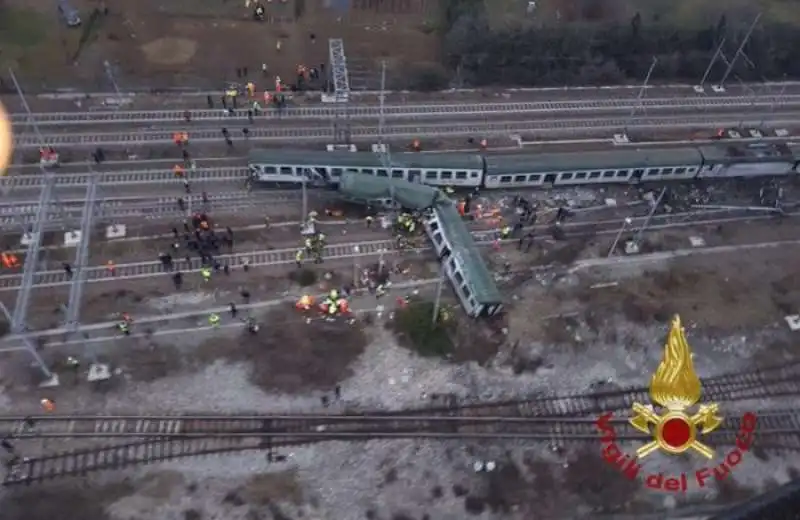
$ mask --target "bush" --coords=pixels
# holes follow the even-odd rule
[[[313,285],[317,282],[317,274],[314,270],[307,268],[300,268],[289,273],[289,279],[296,283],[302,287],[307,287]]]
[[[391,327],[402,345],[426,357],[443,357],[451,353],[454,347],[450,334],[451,323],[437,322],[434,326],[432,318],[435,303],[422,301],[412,303],[406,307],[396,311],[394,319],[391,323]]]

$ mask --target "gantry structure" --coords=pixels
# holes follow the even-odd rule
[[[333,125],[333,137],[336,145],[351,145],[351,123],[349,110],[350,92],[349,76],[343,38],[329,39],[329,59],[330,79],[333,90],[333,96],[337,109],[334,116]]]
[[[2,305],[2,311],[6,316],[10,326],[11,338],[20,342],[21,346],[1,348],[0,351],[26,350],[32,356],[45,378],[43,386],[54,386],[58,384],[58,377],[49,368],[39,353],[38,347],[28,335],[28,313],[42,246],[42,241],[46,223],[50,220],[53,205],[61,217],[62,229],[66,231],[68,223],[63,205],[56,188],[56,176],[44,162],[40,162],[40,168],[45,178],[45,182],[40,193],[36,214],[30,228],[23,227],[23,237],[27,238],[21,285],[16,298],[13,313]],[[80,312],[83,289],[86,280],[85,273],[89,258],[89,245],[97,196],[97,174],[91,172],[79,229],[72,229],[64,234],[65,245],[74,245],[76,249],[74,261],[71,266],[72,278],[68,300],[65,307],[65,327],[70,335],[79,330]],[[27,128],[34,131],[41,148],[45,149],[48,145],[38,126],[22,89],[14,73],[10,70],[10,75],[27,115]]]

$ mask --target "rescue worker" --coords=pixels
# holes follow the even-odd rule
[[[175,177],[182,178],[184,177],[185,173],[183,166],[179,165],[174,165],[173,170]]]
[[[500,239],[504,240],[509,238],[511,235],[512,231],[512,227],[507,225],[506,225],[500,229]]]
[[[118,325],[118,329],[126,336],[130,334],[130,328],[129,323],[125,321],[121,321]]]
[[[303,311],[309,311],[313,305],[313,300],[310,296],[306,294],[301,297],[296,304],[296,309]]]
[[[419,140],[417,139],[415,139],[412,143],[412,151],[419,152],[421,151],[421,144]]]
[[[218,314],[214,313],[212,313],[209,317],[209,324],[213,327],[218,327],[220,322],[220,318]]]
[[[256,334],[259,330],[259,326],[253,317],[247,319],[247,325],[248,331],[252,334]]]
[[[338,310],[335,302],[328,302],[327,311],[329,316],[331,317],[336,315],[337,311]]]
[[[386,290],[384,284],[379,284],[376,288],[375,290],[376,298],[380,298],[385,295]]]
[[[252,82],[248,82],[246,87],[248,92],[249,97],[254,97],[255,93],[255,84]]]
[[[368,229],[371,228],[371,227],[373,223],[373,218],[372,216],[368,216],[365,218],[366,226]]]
[[[55,411],[55,405],[53,401],[50,399],[44,398],[40,401],[42,407],[46,413],[51,413]]]
[[[314,249],[314,245],[315,247],[314,241],[311,237],[307,237],[306,239],[305,237],[304,244],[305,248],[308,252],[312,252]]]
[[[339,298],[337,302],[338,311],[342,314],[346,314],[349,313],[349,306],[348,301],[344,298]]]
[[[485,138],[480,141],[480,146],[482,150],[486,150],[488,147],[488,142]]]
[[[68,356],[66,362],[66,366],[71,369],[76,370],[79,368],[80,364],[79,360],[76,358],[72,356]]]
[[[338,290],[334,289],[332,289],[329,293],[328,297],[329,301],[333,302],[334,304],[338,300],[339,296]]]
[[[212,272],[212,270],[207,267],[203,267],[201,270],[201,275],[203,278],[204,282],[209,282],[211,278]]]
[[[295,259],[298,269],[302,266],[303,259],[304,259],[304,249],[300,249],[296,252]]]
[[[109,260],[106,266],[107,270],[112,277],[116,274],[116,270],[114,262],[111,260]]]

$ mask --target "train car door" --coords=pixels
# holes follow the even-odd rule
[[[408,180],[409,182],[421,184],[421,170],[409,170],[408,173]]]

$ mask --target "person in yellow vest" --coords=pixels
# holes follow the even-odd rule
[[[296,252],[295,259],[298,268],[302,267],[302,263],[304,258],[304,249],[300,249]]]
[[[201,269],[201,275],[203,278],[204,282],[209,282],[211,278],[212,272],[210,268],[205,267]]]
[[[339,295],[338,291],[336,289],[332,289],[329,293],[328,297],[330,301],[335,303],[338,299]]]
[[[337,307],[334,301],[332,304],[330,301],[328,304],[328,316],[332,316],[336,315],[337,311]]]
[[[213,327],[218,327],[220,322],[220,317],[218,314],[214,313],[209,316],[209,324]]]
[[[248,82],[247,85],[247,89],[249,97],[254,97],[255,93],[255,84],[252,82]]]
[[[512,231],[512,227],[507,225],[503,227],[502,227],[500,231],[500,238],[504,240],[509,238],[511,235]]]

